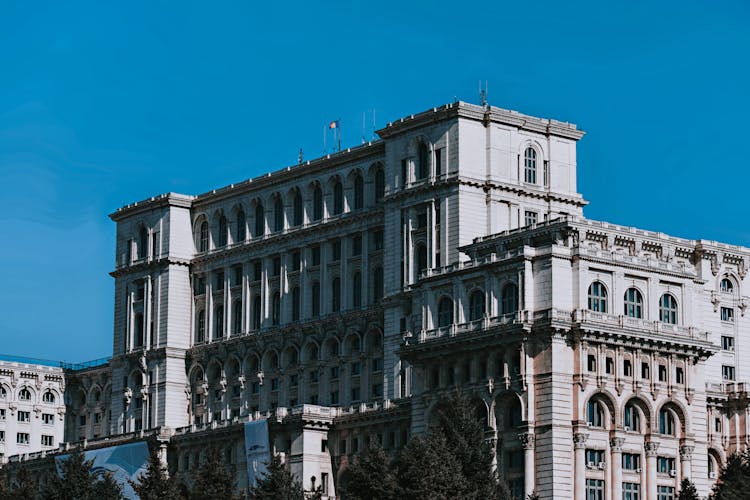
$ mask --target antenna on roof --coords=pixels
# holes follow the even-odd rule
[[[372,114],[372,138],[373,142],[375,140],[376,120],[376,111],[373,107]]]
[[[362,123],[362,132],[361,143],[364,144],[366,143],[366,112],[363,112]]]
[[[303,149],[301,148],[299,149],[298,158],[298,164],[302,164],[304,160]]]
[[[483,107],[487,107],[488,104],[487,100],[488,82],[486,79],[483,88],[482,83],[480,79],[479,84],[479,93],[480,103]]]

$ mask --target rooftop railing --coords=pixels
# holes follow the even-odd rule
[[[106,357],[78,363],[74,363],[65,361],[61,361],[42,359],[38,358],[0,354],[0,361],[4,361],[30,365],[37,365],[55,367],[74,371],[99,366],[107,364],[110,361],[111,357]]]

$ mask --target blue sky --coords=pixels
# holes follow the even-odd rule
[[[586,216],[692,238],[712,239],[750,246],[746,120],[750,115],[749,4],[745,2],[493,2],[286,2],[258,7],[254,2],[0,2],[0,232],[0,353],[77,361],[109,355],[112,346],[114,225],[106,215],[123,204],[168,191],[194,194],[296,163],[299,147],[308,159],[322,154],[322,127],[327,121],[341,117],[344,147],[361,142],[363,112],[375,109],[378,124],[458,99],[478,102],[477,80],[489,80],[489,103],[533,115],[572,121],[588,132],[578,146],[579,191],[590,201]]]

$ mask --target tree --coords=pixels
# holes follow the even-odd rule
[[[128,480],[130,484],[141,500],[182,500],[184,497],[180,491],[177,481],[172,477],[168,477],[167,472],[160,459],[157,447],[155,447],[150,454],[147,471],[139,477],[137,481]]]
[[[12,497],[10,487],[9,472],[6,467],[6,469],[0,469],[0,500],[11,500]]]
[[[35,500],[37,492],[36,484],[34,482],[29,471],[26,467],[21,466],[17,471],[15,479],[10,486],[11,490],[11,497],[17,500]]]
[[[85,460],[83,451],[76,450],[66,459],[59,463],[59,474],[51,473],[41,497],[46,500],[118,500],[122,498],[122,490],[109,474],[100,479],[91,472],[93,462]]]
[[[413,437],[402,451],[396,464],[396,475],[399,487],[403,498],[443,500],[462,498],[461,493],[469,489],[459,463],[455,456],[448,447],[445,437],[436,431],[427,434]]]
[[[380,446],[374,445],[359,456],[348,468],[345,473],[346,486],[342,490],[343,495],[349,500],[388,500],[401,498],[396,478],[391,467],[388,455]]]
[[[717,483],[714,485],[711,497],[714,500],[737,500],[747,498],[750,493],[750,450],[746,450],[743,454],[735,453],[728,458],[726,465],[722,467]]]
[[[278,455],[274,455],[266,465],[266,471],[263,475],[250,490],[249,497],[254,500],[274,500],[278,499],[293,500],[305,500],[305,494],[302,486],[287,469]]]
[[[684,478],[681,482],[680,486],[680,490],[678,495],[677,500],[700,500],[700,497],[694,484],[688,478]]]
[[[234,482],[233,475],[228,471],[224,465],[219,449],[214,447],[207,450],[205,461],[200,465],[196,471],[192,489],[190,495],[190,500],[208,500],[221,499],[232,500],[237,498],[234,492]]]

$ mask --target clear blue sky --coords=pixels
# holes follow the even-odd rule
[[[106,215],[123,204],[168,191],[194,194],[295,163],[300,146],[309,160],[322,152],[322,127],[327,121],[341,117],[344,147],[360,142],[362,112],[375,108],[378,124],[458,99],[478,102],[477,81],[488,80],[490,104],[534,115],[572,121],[588,132],[578,147],[579,190],[590,202],[586,216],[692,238],[713,239],[750,246],[747,121],[750,116],[750,5],[745,1],[703,1],[611,3],[607,2],[395,2],[341,3],[285,2],[193,2],[0,2],[0,328],[0,352],[75,361],[108,355],[111,351],[113,303],[114,225]]]

